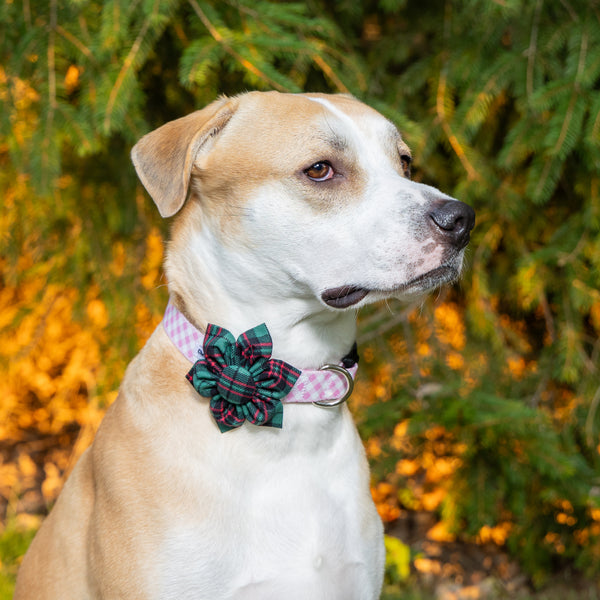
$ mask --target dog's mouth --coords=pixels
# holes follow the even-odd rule
[[[433,290],[445,284],[454,282],[459,278],[460,272],[460,268],[448,265],[442,265],[414,279],[394,290],[394,293],[410,293],[422,294]]]
[[[325,290],[321,295],[323,302],[329,306],[340,309],[346,308],[350,307],[364,299],[369,294],[370,290],[361,287],[353,286],[344,286]]]
[[[421,294],[432,290],[444,284],[449,283],[457,279],[459,275],[459,268],[447,265],[442,265],[407,282],[390,290],[378,289],[369,289],[359,286],[349,285],[327,289],[321,294],[321,298],[324,303],[333,308],[342,309],[348,308],[360,302],[370,293],[375,293],[379,297],[388,296],[394,296],[402,294]]]

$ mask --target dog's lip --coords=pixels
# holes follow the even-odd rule
[[[329,306],[342,309],[355,305],[366,297],[370,290],[357,286],[347,285],[341,287],[326,289],[321,295],[323,302]]]
[[[459,276],[460,270],[454,266],[448,265],[442,265],[419,276],[391,291],[397,293],[408,292],[414,290],[425,292],[434,289],[441,285],[455,281]]]
[[[381,294],[387,296],[392,296],[405,293],[423,293],[447,283],[449,283],[457,279],[459,275],[459,269],[453,266],[447,265],[442,265],[417,277],[405,283],[391,289],[371,289],[355,285],[347,285],[325,290],[321,295],[323,302],[329,306],[340,309],[348,308],[360,302],[370,293]]]

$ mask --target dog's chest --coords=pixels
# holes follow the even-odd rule
[[[205,506],[199,505],[197,512],[177,515],[166,531],[160,554],[159,579],[160,598],[188,597],[217,599],[278,598],[321,598],[369,599],[373,597],[368,589],[380,562],[381,526],[369,496],[362,450],[353,431],[341,433],[346,438],[328,448],[326,444],[314,454],[297,453],[292,446],[286,454],[274,454],[268,443],[257,452],[249,448],[243,458],[235,459],[240,454],[223,452],[214,455],[208,475],[212,486],[198,493],[205,498]]]

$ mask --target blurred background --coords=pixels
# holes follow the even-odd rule
[[[359,345],[363,365],[351,404],[373,468],[372,493],[388,532],[385,598],[456,600],[463,598],[599,599],[600,533],[600,2],[594,0],[345,0],[294,2],[255,0],[5,0],[0,6],[0,556],[0,598],[10,598],[19,559],[81,452],[90,444],[104,412],[116,396],[125,367],[161,319],[168,298],[161,263],[169,229],[138,182],[128,156],[133,143],[151,129],[205,105],[219,95],[251,90],[349,92],[379,110],[397,125],[414,153],[414,179],[433,185],[475,207],[477,219],[463,280],[416,307],[392,303],[361,311]]]

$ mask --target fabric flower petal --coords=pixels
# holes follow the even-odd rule
[[[294,386],[301,372],[285,362],[271,359],[272,345],[271,337],[265,324],[260,325],[242,334],[235,340],[228,330],[209,324],[205,335],[204,346],[205,356],[196,362],[186,376],[190,382],[200,395],[210,398],[210,408],[221,433],[240,426],[246,421],[258,425],[265,425],[281,428],[283,420],[283,407],[281,400]]]
[[[302,372],[283,361],[270,359],[266,364],[259,374],[255,378],[257,385],[261,393],[269,397],[281,398],[288,394]]]
[[[260,369],[263,363],[271,357],[272,351],[272,340],[267,327],[264,323],[241,334],[236,341],[236,353],[243,363],[253,368],[256,364]]]
[[[196,362],[186,376],[186,377],[200,395],[210,398],[217,392],[217,381],[213,372],[207,361],[203,359]]]
[[[235,340],[232,334],[226,329],[210,324],[209,324],[206,331],[204,341],[204,358],[207,367],[212,373],[217,374],[226,366],[235,362]]]

